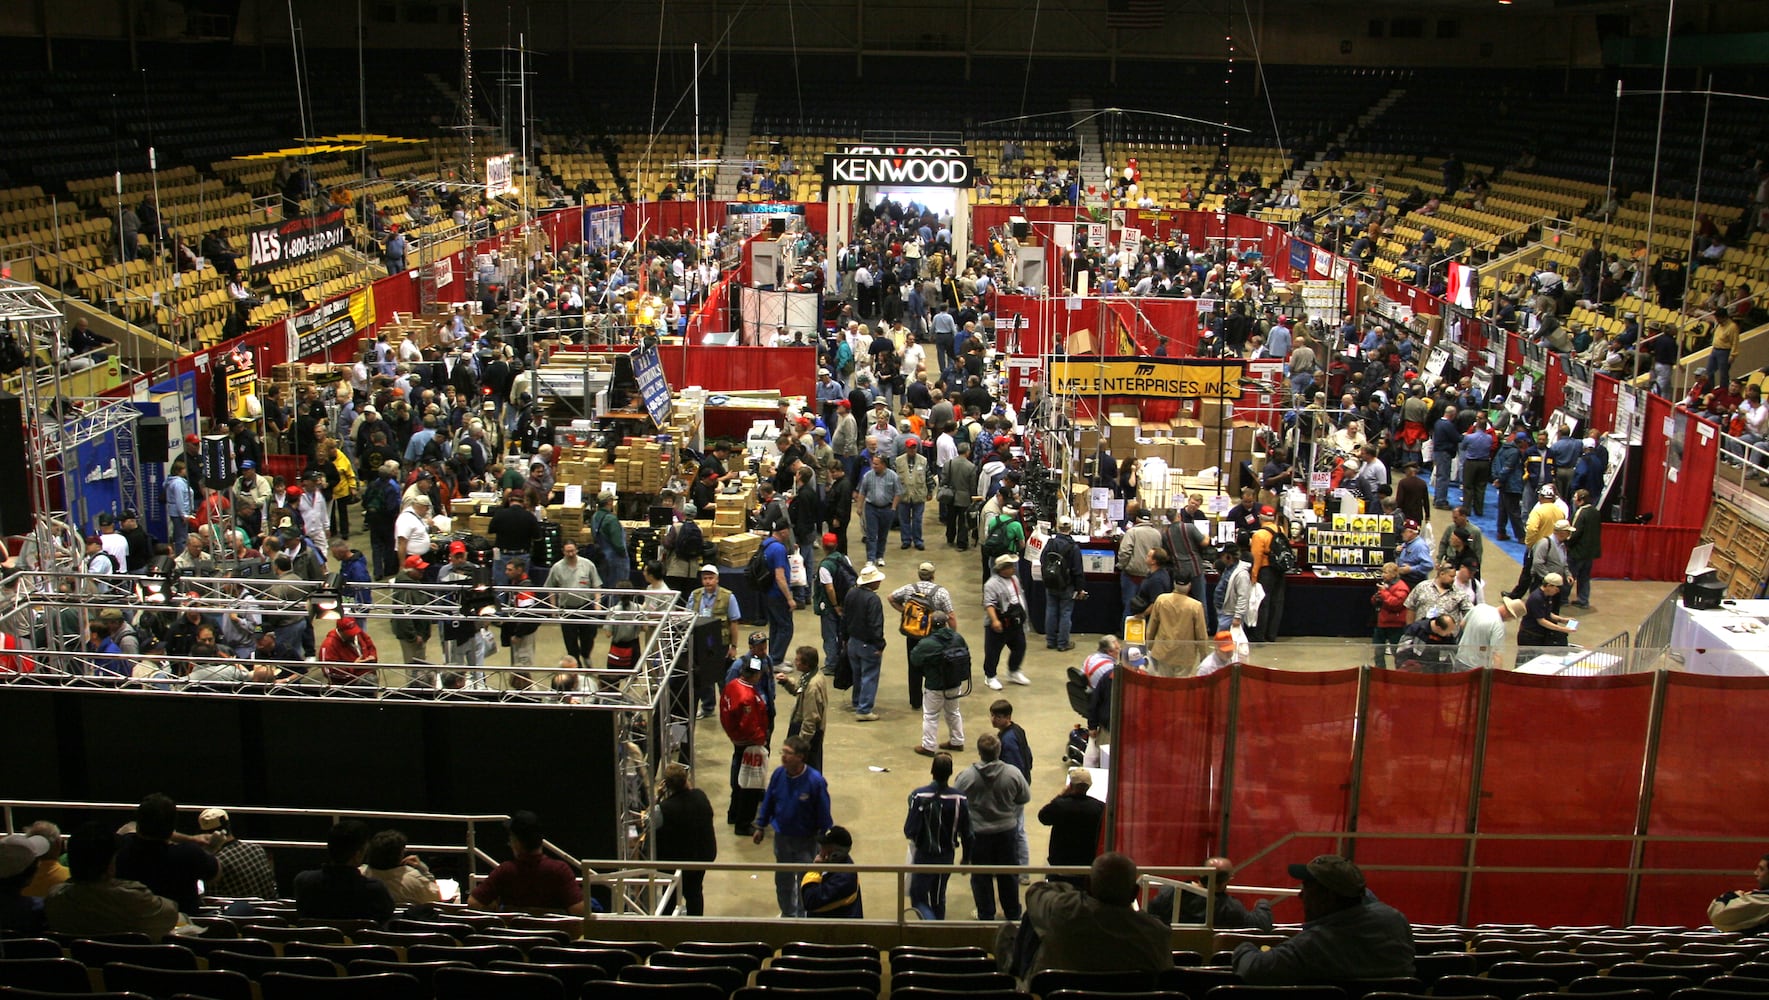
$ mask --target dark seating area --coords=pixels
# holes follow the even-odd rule
[[[675,943],[575,938],[556,927],[518,925],[559,920],[459,910],[407,915],[394,923],[444,928],[428,934],[318,926],[254,925],[251,918],[223,921],[238,937],[175,936],[168,941],[0,939],[0,997],[129,995],[160,1000],[356,1000],[607,1000],[1068,1000],[1423,1000],[1428,997],[1498,1000],[1730,1000],[1769,996],[1769,944],[1736,934],[1668,928],[1415,927],[1415,977],[1276,987],[1241,983],[1221,950],[1204,966],[1198,952],[1175,952],[1176,967],[1161,974],[1051,970],[1035,973],[1025,992],[979,947],[900,947],[885,951],[868,944],[702,940]],[[289,938],[291,931],[333,931],[337,944]],[[1281,926],[1260,940],[1277,940],[1297,929]]]

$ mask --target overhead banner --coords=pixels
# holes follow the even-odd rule
[[[486,197],[493,198],[516,193],[513,168],[514,154],[504,154],[498,156],[488,157],[485,162],[486,182]]]
[[[968,188],[974,185],[974,159],[960,146],[890,146],[841,144],[836,153],[824,156],[824,176],[827,184],[931,186]]]
[[[1246,363],[1238,359],[1171,359],[1140,357],[1099,357],[1052,360],[1050,390],[1057,395],[1086,396],[1140,396],[1150,398],[1240,400]]]
[[[271,266],[295,262],[324,253],[349,243],[350,236],[343,209],[338,209],[322,215],[301,217],[249,230],[247,243],[249,260],[252,267]]]
[[[673,407],[670,389],[656,346],[643,345],[634,351],[631,358],[635,377],[646,409],[654,424],[661,428],[669,419]]]
[[[372,293],[367,288],[349,296],[331,300],[308,312],[296,315],[288,321],[296,343],[294,360],[307,359],[348,340],[359,331],[372,328],[376,319]]]

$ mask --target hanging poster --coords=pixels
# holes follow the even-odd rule
[[[646,344],[633,351],[632,358],[634,374],[646,409],[654,424],[661,428],[668,422],[673,407],[670,390],[656,345]]]

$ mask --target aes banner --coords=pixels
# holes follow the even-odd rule
[[[338,209],[322,215],[296,218],[250,230],[248,234],[248,257],[252,267],[272,266],[294,262],[324,253],[349,243],[350,236],[343,209]]]
[[[1238,359],[1174,359],[1143,357],[1089,357],[1052,360],[1050,379],[1051,391],[1059,395],[1082,396],[1137,396],[1168,399],[1202,398],[1236,400],[1241,399],[1245,362]]]
[[[974,160],[960,146],[891,146],[842,144],[836,153],[825,156],[823,171],[826,185],[903,185],[969,188],[974,184]]]

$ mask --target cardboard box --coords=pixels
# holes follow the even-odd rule
[[[716,539],[715,546],[717,552],[718,564],[722,566],[739,567],[745,566],[758,550],[762,541],[762,536],[753,532],[744,532]]]
[[[1114,416],[1108,418],[1109,432],[1109,448],[1114,456],[1126,456],[1133,453],[1138,432],[1138,420],[1134,417]]]
[[[1093,353],[1098,348],[1095,339],[1090,329],[1083,329],[1072,332],[1066,339],[1065,344],[1066,353],[1072,355]]]
[[[745,512],[741,510],[728,510],[721,508],[715,510],[714,524],[720,526],[729,526],[740,528],[745,524],[746,518]]]

